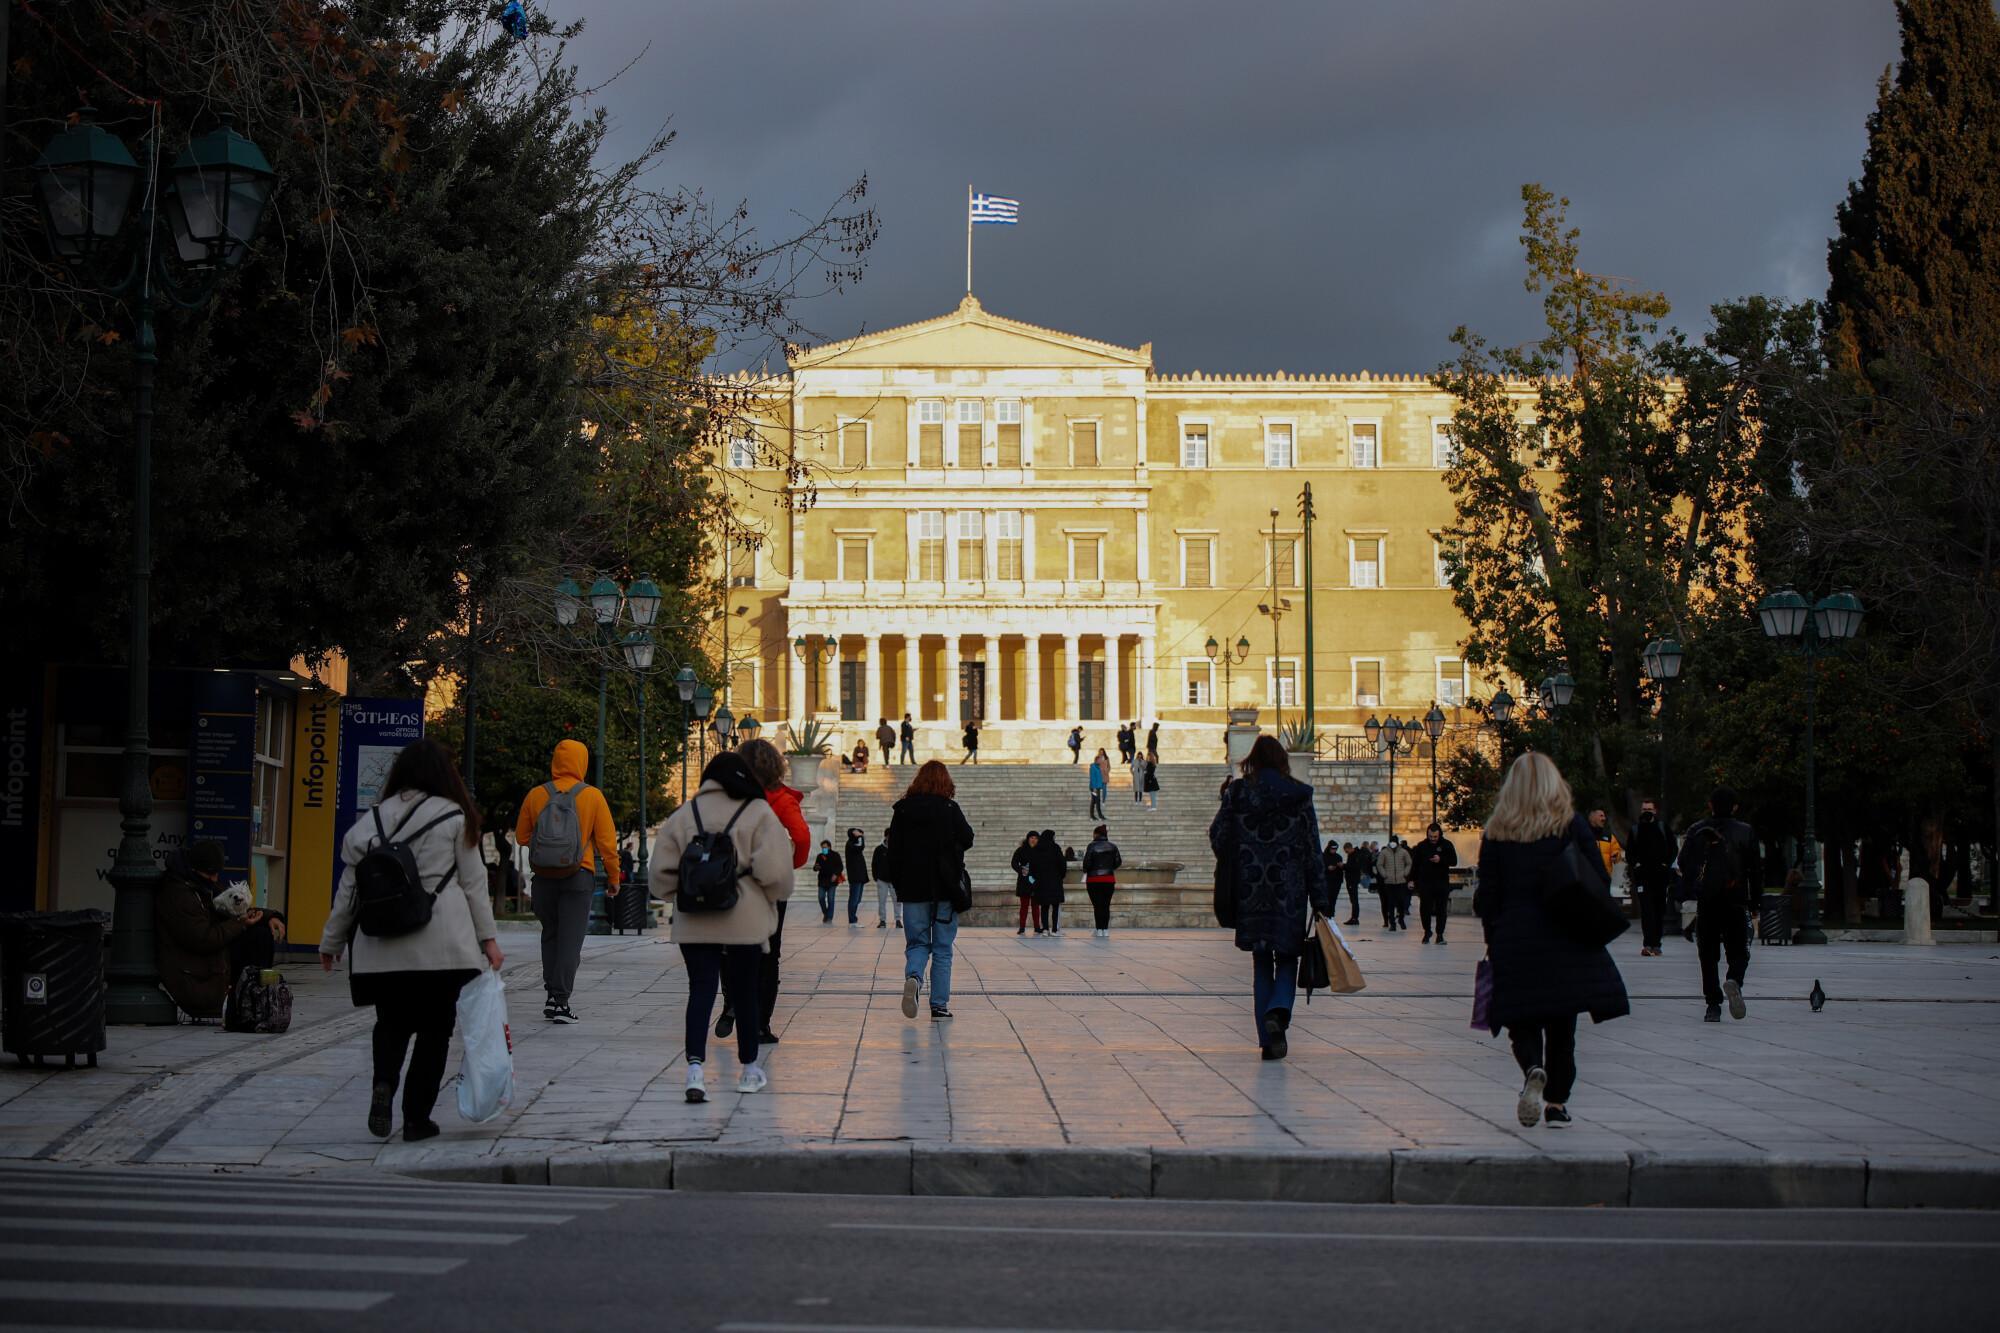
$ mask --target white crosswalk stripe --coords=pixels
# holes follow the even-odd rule
[[[103,1171],[13,1164],[0,1168],[0,1333],[59,1327],[74,1333],[85,1325],[107,1330],[187,1329],[204,1317],[231,1324],[246,1318],[282,1326],[297,1317],[371,1314],[417,1284],[453,1273],[472,1259],[525,1241],[535,1231],[620,1206],[624,1192],[430,1183],[389,1178],[325,1181],[264,1175],[193,1175],[168,1169]]]

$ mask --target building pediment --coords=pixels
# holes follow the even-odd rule
[[[992,315],[969,293],[956,310],[937,318],[884,330],[812,349],[789,348],[789,361],[793,370],[892,367],[975,367],[984,368],[1087,367],[1152,368],[1151,343],[1131,349]]]

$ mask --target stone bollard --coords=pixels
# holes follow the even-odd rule
[[[1928,882],[1920,877],[1906,879],[1903,886],[1904,906],[1904,943],[1908,945],[1931,945],[1935,943],[1930,916],[1930,897]]]

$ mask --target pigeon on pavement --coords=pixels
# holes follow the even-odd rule
[[[1827,997],[1817,977],[1809,994],[1809,1000],[1811,1011],[1815,1013],[1821,1012],[1826,1001]]]

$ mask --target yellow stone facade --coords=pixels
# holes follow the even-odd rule
[[[751,386],[756,426],[717,461],[744,535],[716,557],[728,594],[726,625],[710,646],[727,664],[729,706],[762,722],[833,720],[845,748],[884,717],[917,719],[927,754],[954,747],[962,716],[983,717],[982,755],[1060,757],[1060,737],[1082,720],[1090,748],[1109,744],[1120,720],[1160,721],[1162,754],[1187,761],[1220,759],[1225,705],[1257,708],[1262,727],[1303,712],[1305,572],[1298,499],[1309,482],[1315,504],[1313,699],[1321,731],[1357,733],[1369,715],[1409,717],[1491,693],[1460,665],[1463,624],[1444,585],[1438,535],[1453,511],[1443,478],[1452,401],[1420,375],[1164,375],[1153,371],[1151,346],[1124,348],[996,316],[970,296],[950,315],[792,354],[789,376]],[[1249,641],[1240,663],[1210,662],[1207,640],[1227,648]],[[1273,569],[1281,614],[1273,643]]]

